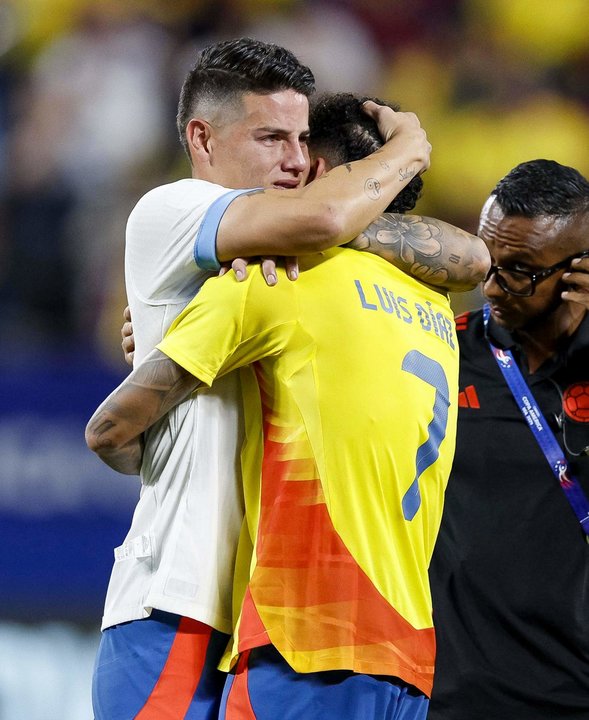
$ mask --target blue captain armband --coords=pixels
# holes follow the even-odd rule
[[[220,270],[220,264],[216,252],[216,243],[218,227],[223,216],[227,208],[234,199],[240,195],[257,191],[257,189],[241,189],[230,191],[216,199],[210,206],[206,213],[197,233],[194,249],[194,258],[197,265],[202,269],[216,271]]]

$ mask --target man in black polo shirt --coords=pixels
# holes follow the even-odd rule
[[[479,233],[490,251],[492,266],[482,289],[489,307],[457,318],[461,366],[457,447],[441,529],[431,567],[431,576],[438,650],[434,688],[428,720],[589,720],[589,565],[588,522],[581,522],[589,504],[589,257],[574,260],[589,248],[589,182],[575,170],[544,159],[521,164],[500,181],[482,210]],[[552,430],[563,462],[552,468],[554,448],[547,439],[546,424]],[[513,381],[519,367],[524,384]]]

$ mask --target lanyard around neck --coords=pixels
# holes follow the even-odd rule
[[[496,347],[488,339],[490,348],[509,388],[544,455],[552,471],[577,517],[589,544],[589,501],[583,491],[577,479],[569,473],[567,461],[561,448],[549,427],[526,382],[510,350],[503,350]],[[489,304],[485,304],[483,311],[484,325],[487,330],[490,314]]]

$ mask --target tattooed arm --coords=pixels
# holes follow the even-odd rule
[[[143,433],[166,413],[187,397],[200,385],[200,381],[182,368],[156,348],[143,361],[99,407],[87,424],[85,437],[87,444],[107,465],[124,474],[139,474],[143,449]]]
[[[456,292],[471,290],[484,279],[489,269],[490,257],[485,245],[481,239],[445,222],[429,217],[386,213],[372,224],[347,246],[355,249],[367,251],[378,255],[407,273],[434,287],[445,291]]]
[[[232,201],[220,221],[216,238],[216,250],[218,259],[223,262],[237,257],[267,255],[289,256],[317,252],[349,241],[383,212],[393,199],[409,182],[411,178],[427,169],[431,147],[417,117],[412,113],[395,112],[389,107],[367,103],[366,110],[377,123],[385,142],[379,149],[362,159],[335,167],[304,187],[288,190],[272,188],[241,195]]]

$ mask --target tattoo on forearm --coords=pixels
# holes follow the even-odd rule
[[[365,189],[365,193],[370,199],[375,200],[380,199],[381,195],[381,184],[376,178],[370,178],[366,180],[364,188]]]
[[[105,445],[109,445],[109,433],[118,427],[124,426],[126,435],[132,437],[141,433],[198,387],[199,381],[158,350],[154,350],[121,386],[110,395],[92,419],[88,427],[98,440],[104,440]]]
[[[177,394],[179,388],[183,390],[185,386],[187,374],[175,363],[163,353],[160,353],[156,356],[148,355],[144,361],[129,378],[130,384],[160,393],[164,397]]]
[[[187,397],[201,383],[159,350],[154,350],[104,402],[89,421],[86,432],[87,440],[103,461],[118,471],[127,474],[139,474],[143,450],[143,433],[173,407]]]
[[[448,285],[459,284],[470,276],[470,265],[473,261],[472,257],[468,258],[471,236],[461,230],[436,219],[419,216],[410,216],[385,214],[366,229],[363,233],[350,243],[350,247],[371,252],[379,255],[388,261],[426,283],[444,288]]]
[[[399,172],[399,178],[401,182],[403,182],[414,177],[416,171],[412,168],[406,168],[404,169],[400,169]]]

